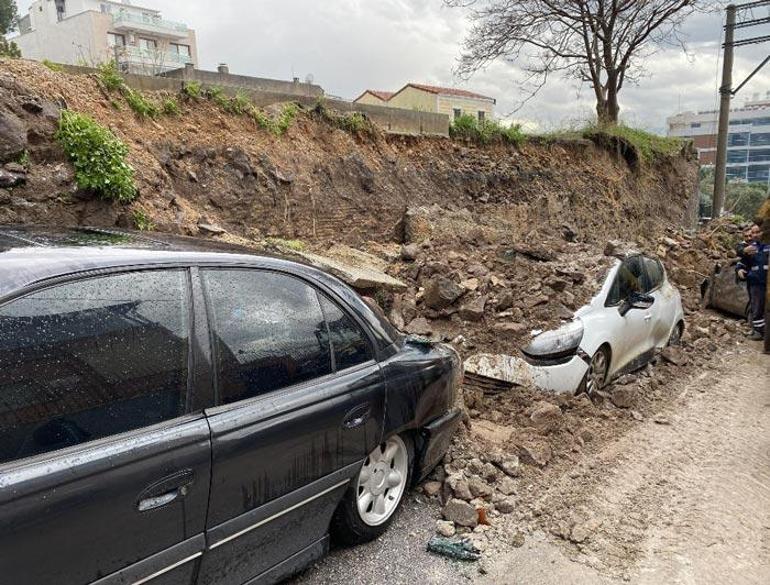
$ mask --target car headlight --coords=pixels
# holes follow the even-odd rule
[[[561,358],[569,357],[575,354],[582,340],[584,331],[583,325],[580,320],[575,320],[557,329],[542,333],[536,336],[529,345],[522,350],[525,356],[539,360],[557,360]]]

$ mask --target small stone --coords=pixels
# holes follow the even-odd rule
[[[470,278],[460,283],[461,287],[468,291],[475,292],[479,287],[479,278]]]
[[[674,365],[681,366],[686,364],[688,360],[687,356],[683,352],[679,347],[670,346],[665,348],[661,353],[661,356],[663,360]]]
[[[468,485],[473,496],[477,498],[487,498],[491,497],[495,490],[487,483],[479,477],[474,477],[469,480]]]
[[[401,259],[407,262],[414,262],[417,258],[420,248],[418,244],[411,244],[403,245],[400,253]]]
[[[485,480],[489,481],[493,481],[497,478],[498,474],[498,469],[494,464],[490,463],[485,463],[482,469],[480,474]]]
[[[497,487],[498,491],[504,495],[509,496],[515,493],[517,488],[516,482],[512,478],[507,476],[503,476],[497,483]]]
[[[478,524],[478,514],[474,506],[462,500],[454,498],[449,501],[442,511],[443,518],[458,525],[470,528],[475,528]]]
[[[198,183],[198,177],[196,173],[192,170],[188,170],[188,179],[192,182]]]
[[[486,304],[486,297],[482,296],[462,306],[459,311],[460,318],[466,321],[480,321],[484,316],[484,312]]]
[[[610,395],[610,399],[615,406],[619,408],[629,408],[635,404],[636,400],[637,392],[633,387],[621,386],[622,387],[613,388]]]
[[[511,497],[507,497],[495,503],[495,507],[500,513],[505,514],[509,514],[514,512],[515,506],[515,499]]]
[[[425,288],[424,297],[424,301],[427,306],[433,309],[438,310],[451,306],[459,297],[463,295],[464,291],[461,287],[452,281],[445,277],[438,277],[431,280]]]
[[[527,463],[539,466],[540,467],[544,467],[549,463],[553,456],[553,453],[550,446],[546,443],[528,442],[521,446],[521,450],[520,454],[523,460]]]
[[[21,174],[17,173],[13,173],[3,169],[0,169],[0,188],[12,188],[22,184],[26,182],[26,175]]]
[[[219,235],[227,233],[225,229],[215,224],[199,223],[198,228],[203,232],[214,235]]]
[[[456,534],[456,530],[454,522],[446,520],[439,520],[436,524],[436,532],[440,535],[447,538],[451,538]]]
[[[10,171],[8,172],[24,175],[27,173],[27,169],[22,165],[16,162],[9,162],[4,165],[5,170]]]
[[[500,467],[505,474],[511,477],[518,477],[521,471],[520,468],[520,462],[518,457],[512,456],[501,463]]]
[[[562,413],[559,407],[546,401],[542,401],[537,403],[530,417],[532,424],[537,428],[543,430],[551,429],[557,425],[559,420],[562,418]]]
[[[422,486],[423,492],[428,496],[432,497],[437,496],[440,492],[442,487],[442,483],[438,481],[427,481]]]
[[[473,495],[471,492],[468,481],[463,478],[459,475],[453,475],[448,478],[446,483],[451,489],[455,497],[465,501],[469,501],[473,499]]]

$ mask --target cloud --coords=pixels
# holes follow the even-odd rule
[[[185,22],[197,31],[201,66],[212,70],[220,62],[228,63],[232,72],[286,79],[311,75],[330,94],[353,99],[366,88],[396,90],[409,81],[465,87],[497,98],[499,116],[526,121],[529,127],[549,128],[574,124],[593,115],[592,89],[574,81],[554,77],[538,96],[514,113],[523,96],[520,87],[522,76],[516,65],[500,61],[465,82],[454,77],[453,68],[468,27],[463,11],[444,7],[441,0],[242,0],[141,0],[133,3],[160,9],[166,18]],[[697,14],[687,22],[684,32],[690,50],[688,55],[672,47],[651,56],[646,63],[647,74],[638,85],[625,87],[621,95],[622,116],[630,123],[651,129],[663,130],[666,117],[682,110],[698,110],[714,108],[718,74],[717,49],[721,41],[723,14]],[[767,44],[737,49],[735,80],[740,81],[767,55]],[[757,76],[742,92],[744,96],[770,89],[770,70]],[[21,13],[26,13],[30,0],[18,1]]]

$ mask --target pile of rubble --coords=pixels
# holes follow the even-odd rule
[[[456,439],[445,461],[420,489],[441,504],[442,516],[436,531],[444,537],[467,535],[482,552],[493,543],[519,543],[533,526],[544,526],[574,543],[587,539],[593,527],[579,523],[565,528],[561,510],[538,511],[532,489],[547,489],[543,479],[546,469],[575,465],[586,450],[591,450],[645,418],[666,424],[656,413],[671,396],[669,381],[697,369],[708,370],[711,356],[722,345],[740,342],[743,325],[734,319],[701,310],[701,284],[717,261],[729,260],[733,243],[740,237],[739,227],[725,220],[694,233],[671,229],[655,240],[583,242],[567,225],[557,233],[532,233],[525,244],[509,241],[502,232],[469,222],[454,222],[450,238],[445,231],[436,234],[436,222],[412,221],[411,240],[396,253],[389,249],[391,263],[387,270],[408,287],[389,298],[389,317],[402,330],[453,344],[464,357],[476,352],[516,354],[532,333],[551,328],[568,319],[597,293],[608,270],[625,251],[637,250],[659,256],[665,263],[670,278],[681,292],[686,316],[686,330],[680,346],[667,348],[641,371],[623,376],[593,400],[586,396],[552,395],[526,385],[488,390],[466,384],[464,396],[468,424]],[[503,515],[511,521],[497,522]]]

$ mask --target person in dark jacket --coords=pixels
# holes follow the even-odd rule
[[[743,239],[735,245],[735,254],[738,259],[736,266],[735,264],[736,276],[736,281],[746,287],[747,293],[749,300],[749,308],[751,305],[751,290],[746,281],[745,277],[741,277],[741,270],[745,271],[750,262],[750,258],[746,255],[745,251],[752,243],[752,224],[750,224],[743,230]],[[750,309],[749,312],[747,321],[750,326],[751,324],[751,320]]]
[[[765,303],[767,282],[768,264],[770,257],[770,244],[761,242],[761,227],[755,223],[751,229],[751,243],[744,248],[742,259],[736,266],[738,277],[747,281],[751,306],[752,333],[750,338],[754,340],[763,340],[765,329]]]

